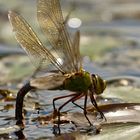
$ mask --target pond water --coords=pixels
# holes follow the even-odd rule
[[[106,134],[110,135],[110,129],[112,128],[115,139],[119,133],[125,129],[125,132],[129,130],[133,131],[137,134],[140,130],[139,128],[140,106],[140,88],[140,73],[138,70],[140,65],[138,60],[139,56],[135,61],[135,66],[133,63],[133,57],[131,61],[129,54],[132,55],[130,52],[134,51],[134,48],[132,51],[132,47],[129,48],[127,48],[127,52],[125,55],[125,49],[111,51],[110,61],[108,57],[104,56],[104,60],[107,59],[106,63],[98,63],[88,62],[84,63],[84,67],[88,70],[93,73],[97,73],[103,77],[108,81],[108,85],[106,90],[104,94],[98,99],[98,104],[102,105],[101,110],[103,110],[108,121],[107,122],[97,121],[101,126],[102,131],[95,137],[94,134],[88,135],[80,129],[85,127],[85,129],[88,124],[83,115],[82,110],[70,103],[62,110],[62,120],[65,122],[61,126],[61,130],[63,135],[57,137],[52,133],[54,124],[52,122],[49,117],[53,113],[52,98],[56,97],[69,94],[69,91],[33,91],[27,95],[24,102],[25,124],[25,130],[15,133],[16,130],[19,130],[19,128],[14,128],[16,122],[14,116],[15,118],[15,108],[16,94],[18,90],[14,88],[18,85],[21,87],[21,85],[17,83],[17,78],[13,83],[7,82],[6,86],[1,86],[0,97],[0,134],[1,139],[17,139],[18,137],[22,139],[34,139],[38,140],[47,139],[64,139],[83,138],[87,139],[94,138],[96,139],[100,134],[102,139]],[[94,111],[90,109],[88,117],[96,124]],[[30,68],[30,64],[25,61],[18,66],[26,65],[25,64]],[[79,105],[83,106],[84,98],[78,101]],[[57,107],[61,105],[65,100],[57,101]],[[120,61],[121,57],[120,56],[124,51],[124,56],[122,61]],[[113,55],[118,56],[114,59],[111,58]],[[91,103],[87,107],[92,108]],[[129,58],[129,67],[128,64],[128,56]],[[8,67],[13,66],[9,64]],[[117,127],[119,131],[115,130]],[[136,47],[135,49],[139,49],[140,48]],[[71,121],[76,124],[70,123]],[[127,121],[126,125],[123,124]],[[125,110],[126,107],[129,110]],[[116,63],[115,68],[113,67]],[[19,55],[18,57],[23,57]],[[14,57],[12,61],[13,64]],[[17,59],[17,56],[14,58]],[[129,134],[128,132],[127,138]],[[122,137],[122,135],[119,136]]]

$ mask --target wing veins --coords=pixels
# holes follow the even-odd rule
[[[45,58],[47,61],[47,59],[59,70],[63,73],[64,73],[60,66],[61,66],[60,64],[55,57],[51,54],[47,48],[46,49],[38,38],[33,30],[30,25],[26,22],[24,18],[20,17],[20,16],[13,12],[9,12],[9,19],[13,28],[14,31],[17,39],[18,41],[21,45],[26,51],[29,56],[34,58],[35,57],[31,55],[32,53],[30,52],[36,52],[36,54],[39,52],[35,51],[35,48],[39,50],[40,54],[40,57],[42,61]],[[33,42],[35,45],[33,50],[33,44],[30,43],[29,40]],[[23,28],[20,28],[19,26],[22,25],[21,27]],[[41,57],[43,54],[43,58]],[[27,35],[28,37],[28,38],[26,37]],[[44,57],[45,55],[46,57]]]
[[[63,49],[64,57],[67,53],[67,58],[69,58],[69,61],[72,67],[74,66],[74,54],[72,50],[72,45],[70,37],[68,34],[64,25],[64,21],[60,7],[60,5],[59,1],[47,1],[47,2],[43,0],[39,0],[38,3],[38,18],[40,25],[45,33],[46,34],[47,34],[49,40],[53,47],[57,49],[54,50],[60,49],[54,40],[56,40],[56,38],[54,37],[57,37],[53,35],[47,30],[51,30],[51,27],[53,28],[54,26],[56,34],[59,34],[59,38],[57,38],[57,39],[61,39],[60,41],[64,44],[62,48]],[[46,22],[46,24],[41,22],[48,18],[49,23],[50,22],[51,26],[50,26],[48,25],[50,24]],[[55,12],[56,8],[59,12]],[[46,10],[48,7],[49,9],[48,11]],[[56,14],[59,15],[57,19],[57,17]],[[50,9],[51,6],[52,7],[52,6],[54,7]],[[57,3],[57,7],[56,5]],[[60,40],[57,40],[58,41]]]

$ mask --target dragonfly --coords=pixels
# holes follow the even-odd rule
[[[51,74],[45,76],[32,78],[18,91],[16,99],[15,116],[17,125],[22,125],[24,120],[23,107],[23,101],[26,94],[30,91],[34,89],[53,90],[67,90],[72,92],[68,95],[56,97],[52,101],[54,112],[57,112],[57,123],[58,133],[61,134],[60,125],[60,113],[62,108],[70,102],[79,107],[83,110],[83,113],[88,122],[90,126],[93,126],[87,115],[87,99],[89,98],[94,107],[99,114],[102,119],[106,119],[104,115],[97,105],[95,95],[100,95],[105,90],[106,86],[106,81],[102,79],[99,75],[90,73],[84,70],[82,66],[82,59],[80,53],[80,31],[78,30],[74,32],[73,39],[69,33],[67,27],[66,22],[64,18],[59,0],[37,0],[37,18],[40,26],[48,40],[51,46],[51,49],[43,44],[38,37],[32,28],[22,16],[13,11],[9,11],[8,17],[11,24],[17,40],[21,46],[25,51],[29,57],[32,63],[37,67],[39,71],[44,71]],[[56,108],[56,101],[64,98],[68,98],[60,107]],[[83,97],[84,99],[83,107],[77,104],[76,101]]]

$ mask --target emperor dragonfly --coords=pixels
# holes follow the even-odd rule
[[[77,30],[72,41],[71,37],[67,29],[65,21],[63,17],[61,8],[59,0],[37,0],[37,15],[38,21],[40,25],[52,47],[51,50],[44,46],[35,33],[31,27],[24,18],[12,11],[10,11],[8,16],[17,40],[22,47],[26,52],[35,66],[38,67],[39,65],[39,70],[45,70],[51,74],[47,76],[35,78],[31,79],[30,81],[21,88],[17,94],[16,102],[15,117],[18,125],[23,124],[23,113],[22,115],[23,101],[24,97],[30,90],[35,89],[41,89],[54,90],[59,89],[72,91],[73,93],[65,96],[57,97],[53,99],[53,104],[54,112],[57,112],[58,118],[58,129],[60,135],[60,112],[63,107],[70,102],[74,103],[76,105],[82,109],[87,120],[92,127],[92,124],[88,118],[86,109],[88,96],[90,97],[91,101],[95,108],[100,114],[102,118],[105,118],[103,113],[99,109],[95,99],[94,95],[98,95],[102,93],[106,87],[106,83],[99,75],[91,74],[83,69],[81,59],[79,48],[80,36],[80,32]],[[55,105],[55,101],[59,99],[65,98],[68,97],[72,97],[68,100],[57,109],[56,109]],[[74,102],[84,96],[85,98],[84,103],[84,107],[80,107],[80,106]],[[52,51],[53,51],[58,55],[53,55]]]

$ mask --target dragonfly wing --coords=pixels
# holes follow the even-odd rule
[[[38,0],[37,9],[37,14],[38,20],[40,25],[47,37],[49,41],[52,46],[52,49],[59,53],[59,52],[63,53],[61,54],[61,58],[63,61],[63,68],[67,73],[72,72],[76,72],[76,70],[74,62],[75,59],[74,52],[72,45],[73,45],[69,34],[66,28],[64,19],[62,13],[59,0]],[[67,64],[69,65],[66,65]]]
[[[30,85],[38,89],[46,89],[50,90],[53,89],[51,90],[56,89],[60,89],[60,88],[63,84],[64,80],[69,76],[67,75],[53,74],[51,74],[51,75],[43,77],[38,77],[40,78],[33,79],[30,81]]]
[[[39,65],[40,69],[48,69],[52,67],[54,68],[54,67],[62,71],[59,64],[57,60],[50,52],[47,48],[45,48],[34,32],[30,25],[26,22],[24,18],[15,13],[11,11],[10,11],[8,16],[14,32],[17,40],[20,44],[22,47],[26,52],[35,66],[38,67]]]
[[[75,34],[73,42],[73,49],[75,50],[74,53],[75,60],[74,63],[77,70],[78,72],[82,67],[82,65],[80,53],[80,47],[79,49],[80,45],[80,33],[78,30]]]

